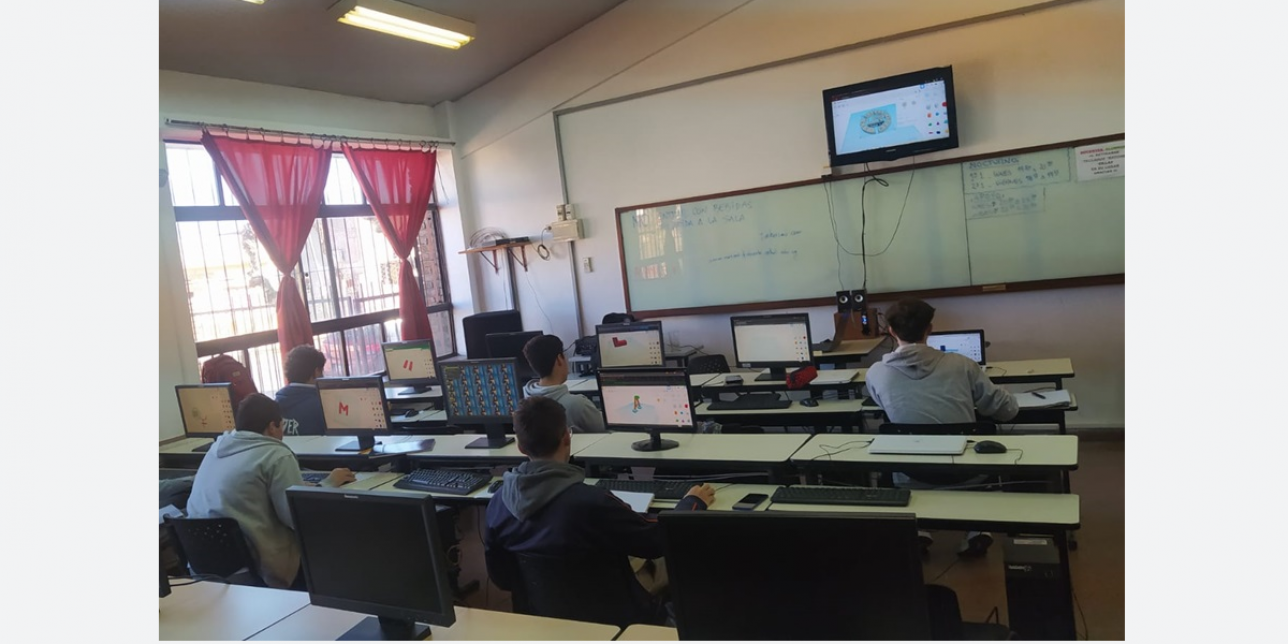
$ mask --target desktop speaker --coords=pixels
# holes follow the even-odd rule
[[[1059,554],[1052,538],[1043,536],[1006,537],[1002,542],[1009,626],[1019,640],[1072,640],[1076,638],[1071,582],[1065,575],[1059,563]]]
[[[863,310],[866,306],[866,291],[862,289],[844,290],[836,292],[837,309],[842,312]]]
[[[519,310],[505,310],[479,313],[462,318],[462,324],[465,341],[467,357],[471,359],[485,358],[489,357],[486,341],[486,335],[494,333],[518,332],[524,330]]]
[[[843,290],[836,292],[836,296],[837,310],[840,312],[845,312],[853,309],[851,298],[850,291]]]

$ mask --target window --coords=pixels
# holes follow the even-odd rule
[[[270,394],[285,384],[277,341],[276,290],[282,277],[246,221],[230,190],[218,175],[210,156],[200,144],[167,142],[166,147],[170,189],[175,209],[180,250],[199,361],[220,353],[229,353],[248,366],[259,390]],[[384,369],[381,342],[401,340],[399,312],[399,261],[367,205],[358,182],[343,154],[334,154],[324,193],[324,202],[293,274],[300,285],[313,324],[316,344],[328,358],[326,376],[365,375]],[[437,206],[432,202],[410,259],[423,290],[438,356],[456,355],[452,313],[442,260]]]

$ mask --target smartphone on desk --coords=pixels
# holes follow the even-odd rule
[[[733,509],[747,511],[754,510],[757,506],[768,498],[768,495],[752,493],[746,495],[733,505]]]

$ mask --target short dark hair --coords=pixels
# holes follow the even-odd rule
[[[524,346],[523,353],[529,364],[541,377],[546,377],[552,374],[556,360],[563,352],[563,344],[559,337],[552,335],[542,335],[531,339]]]
[[[924,339],[933,319],[935,309],[923,300],[912,298],[906,298],[900,300],[888,308],[884,314],[888,325],[898,338],[906,342],[918,342]]]
[[[563,406],[553,399],[542,396],[532,396],[522,400],[513,415],[514,427],[519,448],[525,454],[534,458],[544,458],[553,455],[558,448],[564,434],[567,430],[566,412]]]
[[[288,382],[306,382],[313,378],[317,369],[325,366],[326,356],[311,345],[300,345],[291,349],[287,355],[285,365],[285,375]]]
[[[275,400],[261,393],[254,393],[245,397],[239,404],[236,415],[236,426],[238,430],[250,431],[262,434],[272,422],[280,423],[282,419],[280,407]]]

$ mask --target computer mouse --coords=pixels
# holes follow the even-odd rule
[[[807,398],[800,401],[800,404],[807,407],[818,407],[818,401],[813,398]]]
[[[1009,450],[1005,445],[999,442],[991,440],[978,441],[974,446],[974,452],[984,454],[998,454],[1005,453]]]
[[[501,488],[503,484],[503,480],[497,480],[490,484],[487,489],[488,493],[495,494]]]

